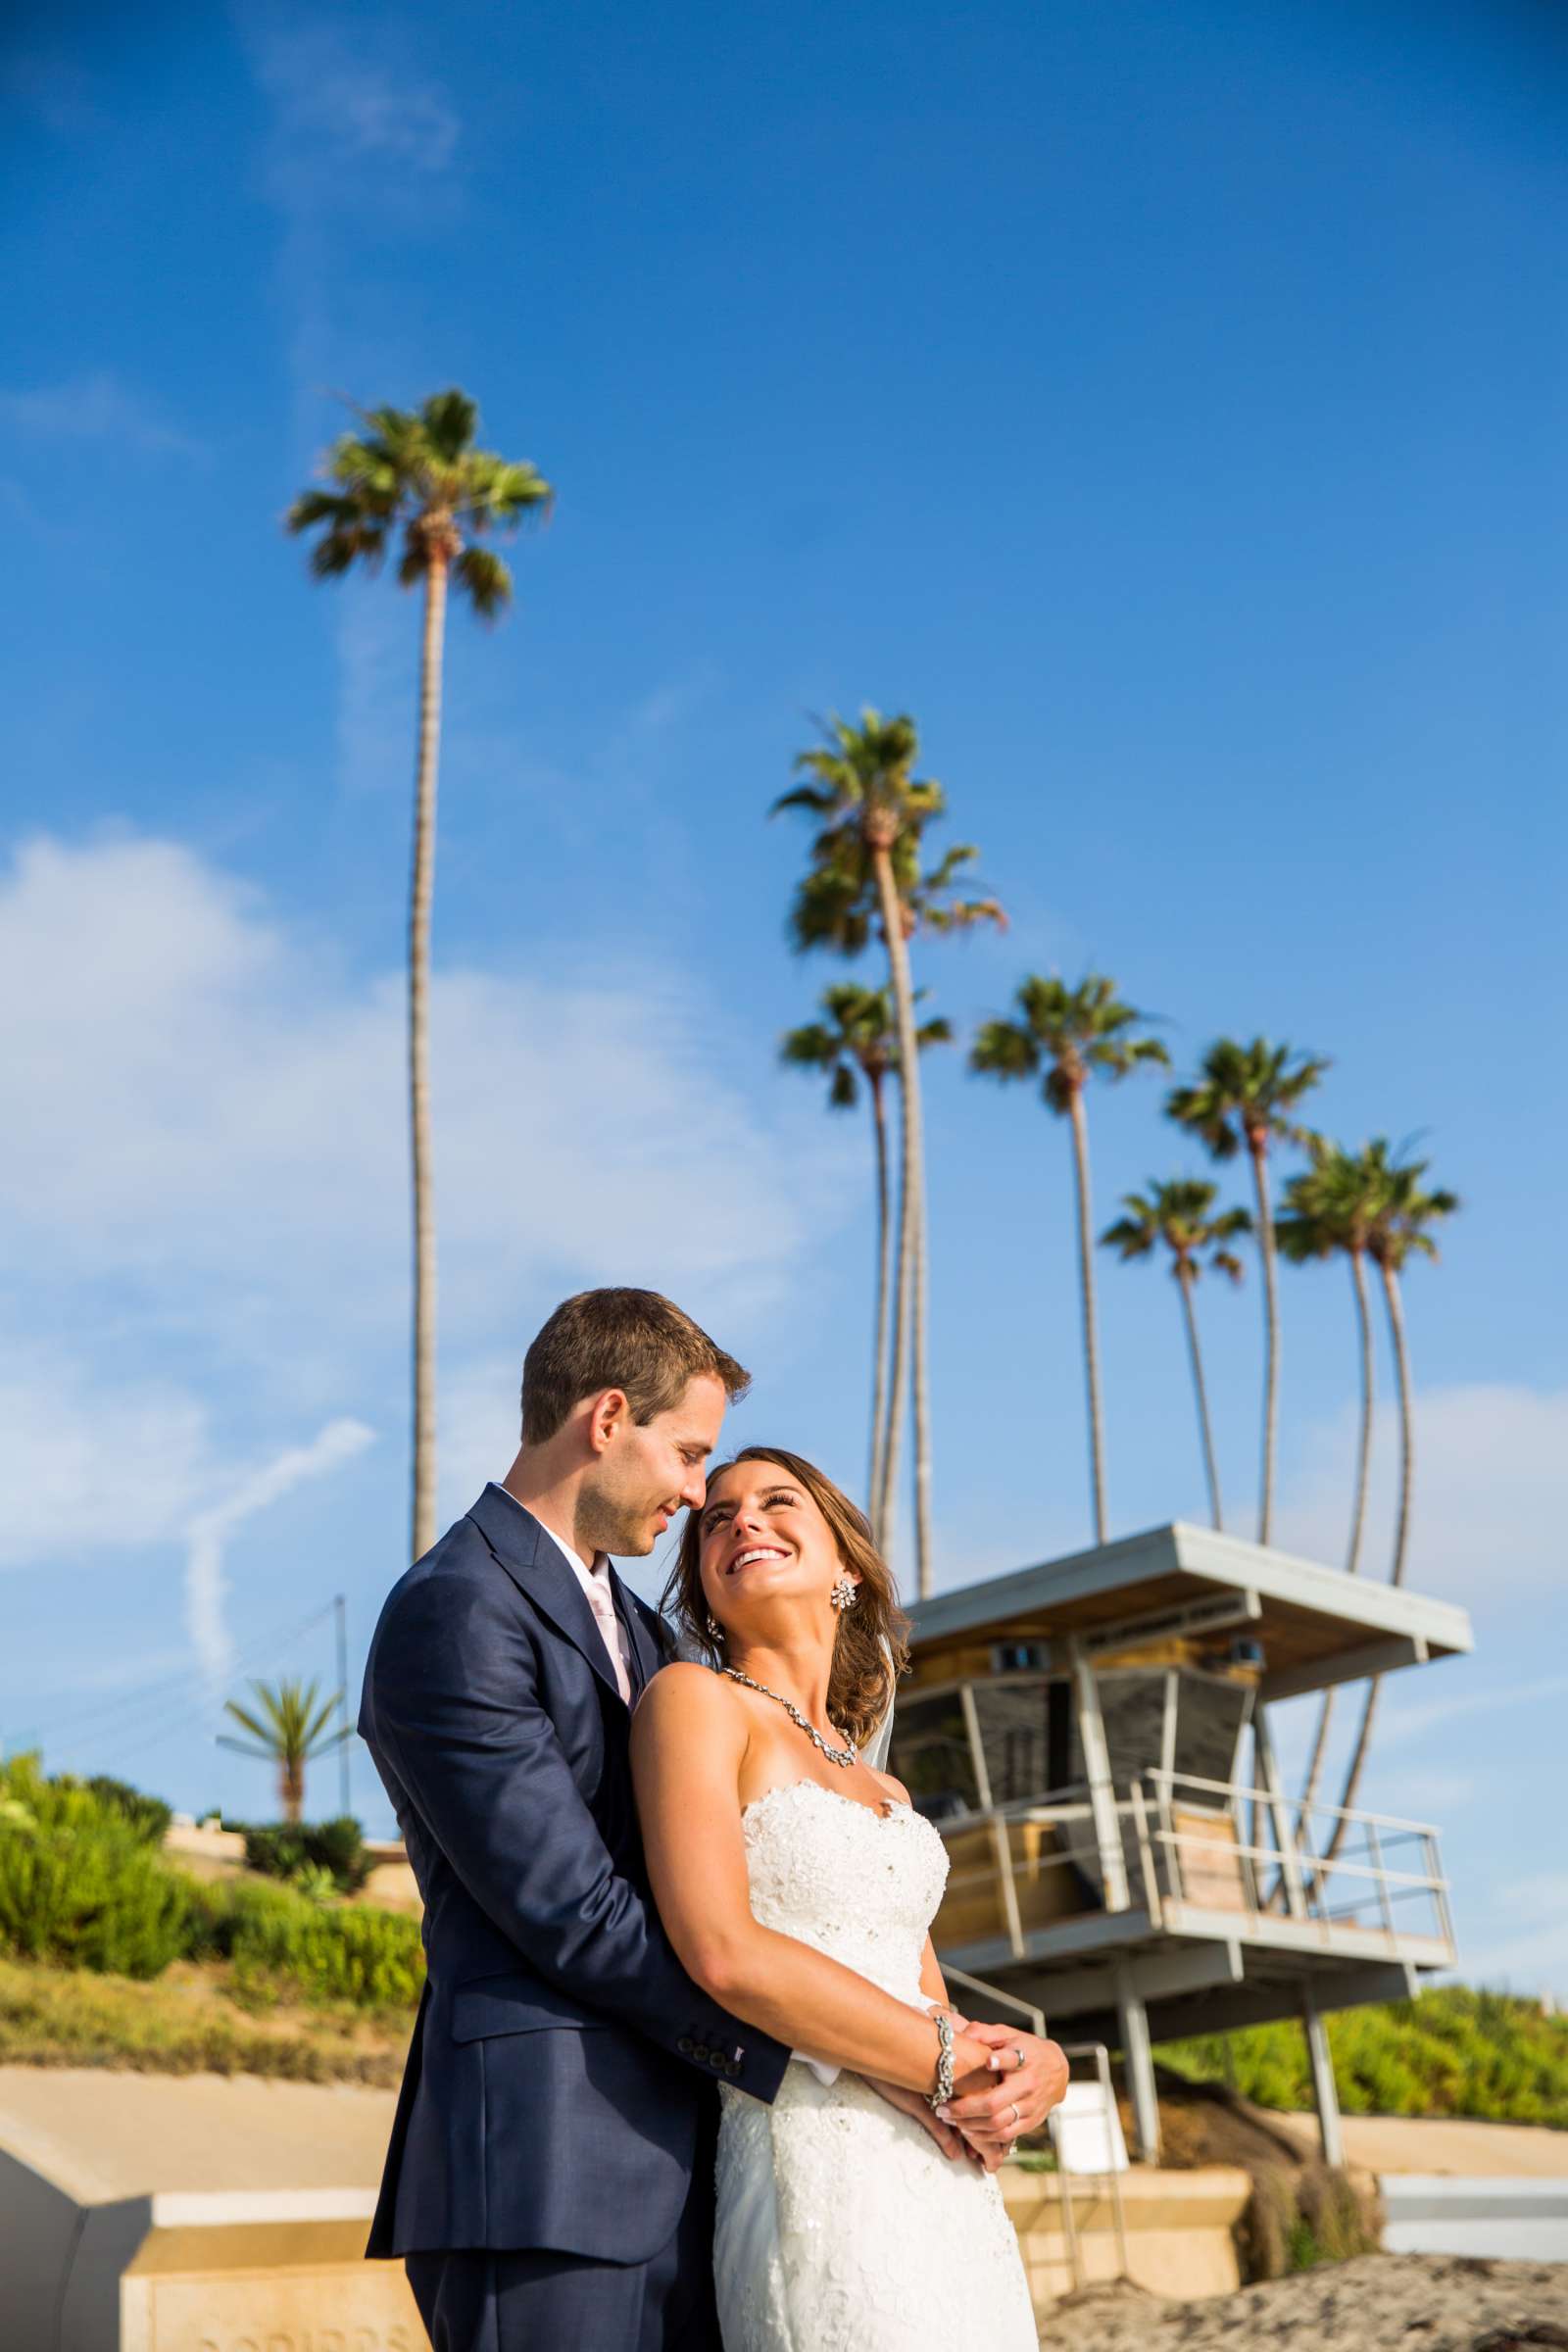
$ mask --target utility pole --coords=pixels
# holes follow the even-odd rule
[[[339,1741],[340,1809],[343,1816],[348,1817],[352,1810],[350,1784],[350,1740],[347,1736],[348,1721],[346,1704],[347,1690],[346,1599],[341,1593],[334,1596],[337,1657],[339,1726],[344,1735]]]

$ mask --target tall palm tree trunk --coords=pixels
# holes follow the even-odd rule
[[[1195,1389],[1213,1528],[1222,1532],[1222,1510],[1216,1459],[1190,1278],[1178,1263],[1177,1274]]]
[[[889,1555],[893,1538],[899,1464],[907,1389],[907,1364],[912,1262],[907,1246],[909,1207],[907,1185],[907,1097],[900,1083],[900,1155],[896,1238],[894,1242],[890,1316],[890,1365],[882,1432],[879,1485],[874,1501],[880,1547]]]
[[[915,1385],[918,1399],[923,1372],[925,1289],[920,1237],[923,1220],[921,1176],[923,1151],[920,1085],[911,984],[902,906],[893,875],[890,842],[876,840],[870,846],[893,992],[900,1052],[903,1116],[899,1261],[899,1309],[894,1339],[880,1522],[884,1546],[891,1545],[895,1512],[896,1481],[905,1371],[906,1336],[913,1329],[921,1354]],[[929,1501],[929,1464],[924,1430],[918,1418],[915,1425],[917,1513]],[[929,1577],[929,1553],[922,1564]]]
[[[1383,1260],[1381,1268],[1396,1369],[1400,1432],[1400,1481],[1391,1585],[1402,1584],[1406,1564],[1413,1471],[1413,1404],[1406,1339],[1397,1275],[1392,1265]],[[1368,1757],[1382,1676],[1369,1680],[1357,1736],[1339,1804],[1347,1810],[1353,1805]],[[1348,1825],[1343,1818],[1338,1821],[1324,1859],[1332,1862],[1342,1845]]]
[[[874,1535],[880,1543],[879,1515],[888,1387],[890,1328],[890,1284],[892,1234],[887,1124],[882,1074],[878,1071],[868,1077],[875,1146],[877,1226],[872,1401],[870,1432],[870,1455],[867,1494]]]
[[[1263,1281],[1265,1327],[1265,1356],[1260,1503],[1257,1542],[1263,1545],[1270,1542],[1277,1421],[1278,1355],[1278,1311],[1276,1256],[1266,1159],[1266,1142],[1250,1140],[1249,1147],[1252,1160],[1258,1219],[1258,1246]]]
[[[929,1264],[928,1236],[928,1193],[922,1166],[918,1198],[918,1222],[915,1240],[915,1271],[913,1287],[912,1392],[915,1461],[915,1517],[917,1592],[924,1598],[932,1590],[931,1506],[932,1471],[930,1402],[927,1349]]]
[[[279,1789],[283,1820],[290,1825],[297,1825],[302,1819],[305,1788],[303,1763],[287,1757],[281,1763],[279,1773]]]
[[[1359,1346],[1361,1406],[1351,1522],[1345,1573],[1357,1575],[1365,1522],[1374,1405],[1374,1371],[1372,1331],[1365,1282],[1363,1250],[1350,1248],[1348,1254],[1356,1311]],[[1327,1739],[1337,1693],[1332,1688],[1324,1691],[1301,1801],[1301,1817],[1304,1823],[1314,1801],[1325,1759]]]
[[[1077,1198],[1083,1334],[1087,1392],[1093,1512],[1097,1544],[1106,1542],[1102,1405],[1092,1243],[1092,1216],[1086,1113],[1081,1086],[1074,1086],[1071,1097],[1071,1125]]]
[[[408,1040],[414,1240],[413,1422],[412,1549],[416,1559],[435,1543],[436,1414],[435,1397],[436,1251],[430,1145],[428,1019],[430,944],[444,634],[448,564],[444,554],[433,553],[425,574],[425,610],[422,641],[415,825],[409,928],[409,1023]]]

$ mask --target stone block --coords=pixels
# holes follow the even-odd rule
[[[205,2077],[176,2079],[100,2072],[0,2068],[0,2344],[6,2352],[429,2352],[401,2264],[368,2264],[362,2258],[393,2104],[390,2093]]]

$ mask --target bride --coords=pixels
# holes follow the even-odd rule
[[[725,2352],[1036,2352],[1038,2336],[1018,2248],[991,2170],[1051,2102],[1031,2057],[1026,2105],[1006,2098],[1009,2068],[1025,2096],[1023,2037],[966,2024],[951,2011],[928,1931],[948,1874],[944,1843],[897,1783],[858,1755],[889,1707],[905,1633],[890,1575],[858,1511],[824,1475],[789,1451],[752,1446],[710,1475],[704,1508],[689,1514],[664,1605],[712,1664],[675,1663],[653,1678],[632,1719],[632,1759],[652,1888],[668,1934],[689,1974],[730,2012],[775,2034],[798,2052],[771,2108],[721,2085],[714,2273]]]

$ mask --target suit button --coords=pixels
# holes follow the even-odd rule
[[[696,2043],[692,2054],[700,2063],[708,2063],[711,2061],[712,2053],[706,2044]]]
[[[733,2079],[738,2077],[741,2071],[739,2060],[733,2058],[725,2062],[723,2070],[727,2078]]]
[[[677,2053],[688,2058],[696,2055],[694,2042],[690,2036],[682,2036],[676,2043]]]

